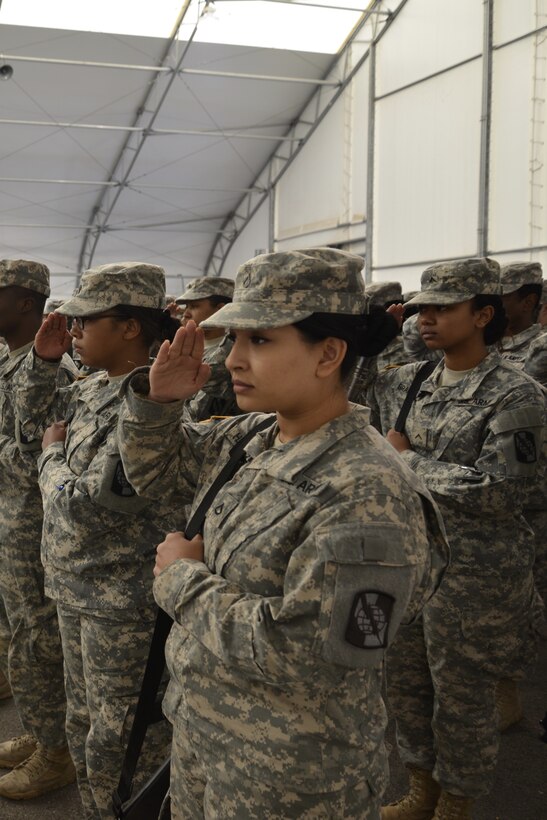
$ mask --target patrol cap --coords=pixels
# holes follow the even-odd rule
[[[426,269],[421,276],[421,291],[415,296],[406,302],[406,304],[455,304],[466,301],[479,294],[501,294],[500,275],[500,267],[497,261],[487,257],[481,257],[436,264]]]
[[[72,297],[63,303],[57,312],[70,316],[85,316],[100,313],[119,305],[161,309],[165,308],[165,275],[162,267],[150,264],[137,262],[121,262],[119,263],[107,264],[87,270],[82,276],[79,287],[75,291]]]
[[[358,315],[366,311],[366,300],[361,272],[364,262],[363,258],[350,253],[330,248],[314,248],[295,251],[269,253],[254,257],[240,267],[236,277],[233,302],[226,305],[210,317],[200,323],[201,327],[224,327],[246,329],[275,328],[292,324],[308,317],[317,312]]]
[[[234,290],[234,279],[219,277],[202,277],[191,281],[183,294],[176,299],[176,304],[185,304],[189,301],[201,300],[216,296],[232,299]]]
[[[416,290],[411,290],[403,293],[403,303],[406,303],[412,299],[412,298],[420,293],[420,291]]]
[[[399,303],[402,302],[402,288],[399,282],[392,281],[390,282],[378,282],[367,284],[366,292],[371,304],[382,307],[386,304],[395,302]]]
[[[501,267],[501,279],[502,291],[504,295],[514,292],[524,285],[535,284],[542,285],[543,281],[542,276],[542,265],[538,262],[514,262]]]
[[[59,299],[53,299],[49,298],[46,302],[44,309],[44,314],[48,314],[52,313],[56,311],[60,308],[64,301],[65,300]]]
[[[49,269],[43,264],[33,261],[20,259],[14,260],[4,259],[0,261],[0,288],[15,286],[21,287],[44,295],[48,297],[50,293],[49,276]]]

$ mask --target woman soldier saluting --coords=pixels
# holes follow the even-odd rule
[[[369,423],[369,410],[349,404],[343,381],[358,354],[374,355],[397,333],[383,309],[366,316],[360,257],[328,248],[258,256],[242,266],[236,278],[234,299],[203,324],[228,327],[235,343],[227,361],[240,408],[249,414],[214,424],[185,425],[180,422],[182,403],[206,381],[207,368],[202,365],[203,335],[192,322],[178,332],[172,344],[163,345],[149,373],[134,374],[125,382],[126,397],[120,421],[120,450],[129,481],[145,496],[197,506],[237,440],[266,418],[255,411],[274,411],[269,429],[258,432],[246,447],[246,462],[216,497],[206,519],[203,535],[190,540],[171,532],[157,549],[155,600],[176,620],[166,648],[171,678],[163,709],[173,724],[172,808],[174,818],[378,818],[386,771],[383,737],[386,719],[381,693],[383,655],[401,622],[413,618],[436,585],[447,554],[439,520],[427,494]]]
[[[42,558],[45,564],[46,592],[57,604],[64,658],[67,699],[67,739],[76,770],[86,820],[113,817],[112,800],[137,699],[155,619],[149,568],[155,544],[169,526],[182,526],[185,512],[180,505],[150,504],[139,498],[125,477],[118,452],[116,431],[120,382],[135,366],[148,364],[151,344],[172,337],[179,324],[164,311],[165,279],[162,267],[129,262],[99,266],[84,273],[78,291],[42,324],[21,374],[17,399],[23,430],[35,434],[51,419],[59,420],[45,431],[39,464],[39,481],[44,503]],[[65,389],[56,389],[55,378],[62,352],[69,349],[72,339],[84,365],[100,370]],[[149,749],[151,766],[163,758],[169,733],[159,725],[153,728],[153,742]],[[69,336],[65,315],[74,316]]]

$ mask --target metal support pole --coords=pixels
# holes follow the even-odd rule
[[[478,238],[478,256],[486,256],[488,252],[489,187],[490,163],[491,100],[492,90],[493,22],[493,0],[483,0],[484,16],[483,43],[482,101],[480,146],[479,187]]]
[[[366,235],[365,258],[365,283],[372,282],[373,256],[373,231],[374,191],[375,130],[375,116],[376,102],[375,98],[376,88],[376,45],[373,41],[369,48],[369,74],[368,97],[368,134],[367,157],[367,180],[366,203]]]

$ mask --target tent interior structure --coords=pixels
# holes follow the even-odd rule
[[[188,280],[200,275],[234,276],[239,264],[260,251],[331,244],[364,254],[367,280],[400,279],[405,289],[416,287],[425,265],[444,259],[490,254],[502,261],[537,259],[547,265],[547,0],[374,0],[361,4],[343,0],[162,0],[149,5],[122,0],[97,0],[91,5],[53,0],[1,0],[0,11],[0,181],[0,256],[37,258],[51,267],[53,296],[70,295],[82,271],[93,265],[129,259],[160,263],[166,270],[168,291],[177,294]]]

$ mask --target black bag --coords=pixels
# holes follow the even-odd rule
[[[161,705],[156,699],[165,668],[165,644],[172,625],[172,619],[159,608],[134,719],[128,742],[117,789],[113,792],[112,801],[115,817],[121,820],[170,820],[169,797],[170,759],[166,760],[135,796],[131,797],[133,779],[148,726],[162,719]],[[207,511],[221,487],[234,476],[241,465],[244,455],[244,448],[256,433],[271,426],[275,420],[270,415],[240,439],[231,450],[229,459],[211,485],[185,529],[185,538],[190,540],[201,532]]]

